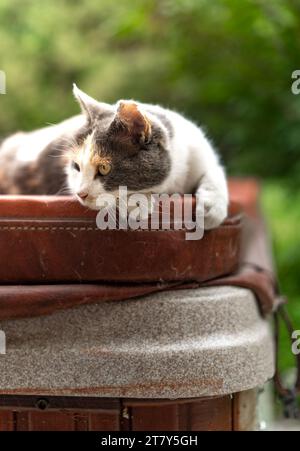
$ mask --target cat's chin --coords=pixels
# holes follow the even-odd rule
[[[101,209],[96,205],[96,200],[92,199],[93,200],[84,200],[77,198],[80,203],[80,204],[89,209],[93,210],[97,210]]]

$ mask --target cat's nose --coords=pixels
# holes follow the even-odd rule
[[[77,193],[78,198],[79,197],[83,200],[87,198],[88,197],[88,193],[85,192],[85,191],[81,191]]]

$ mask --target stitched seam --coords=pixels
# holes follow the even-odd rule
[[[0,231],[104,231],[96,227],[85,227],[79,226],[81,227],[69,226],[65,227],[61,226],[0,226]],[[166,231],[163,229],[137,229],[136,232],[142,231],[145,232],[157,232]],[[185,231],[185,229],[173,230],[175,229],[168,229],[167,232]],[[119,231],[118,228],[113,230]],[[132,231],[129,227],[128,231]]]
[[[0,231],[16,231],[14,230],[27,231],[35,230],[42,231],[60,231],[58,230],[67,231],[94,231],[101,230],[95,227],[73,227],[69,226],[65,227],[61,226],[0,226]]]

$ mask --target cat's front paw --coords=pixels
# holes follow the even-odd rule
[[[213,229],[217,227],[224,221],[227,216],[228,212],[228,204],[227,199],[220,195],[220,193],[202,190],[198,202],[202,203],[196,208],[200,208],[203,215],[203,206],[204,208],[204,229],[207,230]]]

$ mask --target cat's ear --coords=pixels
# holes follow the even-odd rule
[[[151,124],[147,116],[140,111],[138,105],[133,101],[121,101],[118,103],[118,107],[116,115],[112,124],[112,126],[119,130],[124,136],[131,139],[134,143],[138,143],[140,144],[149,141],[151,134]]]
[[[108,104],[99,102],[82,91],[77,87],[75,83],[73,85],[73,93],[81,108],[83,114],[85,114],[88,120],[92,124],[96,118],[100,116],[107,111],[111,111],[112,107]]]

